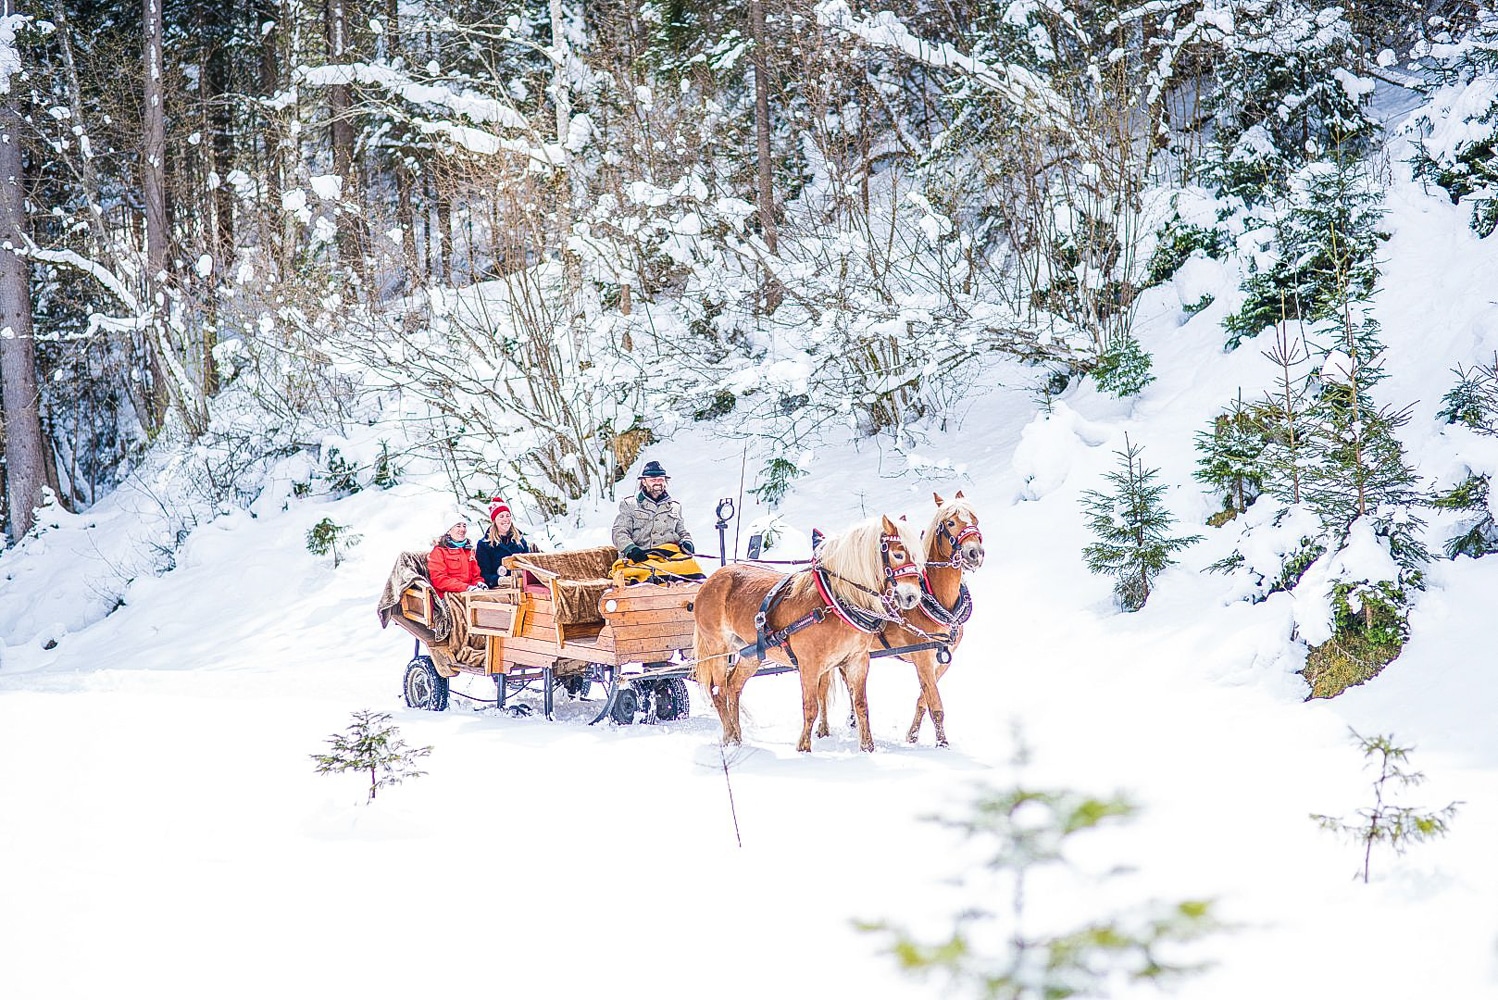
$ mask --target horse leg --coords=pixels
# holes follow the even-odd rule
[[[819,710],[816,728],[814,735],[818,738],[824,738],[830,735],[828,716],[832,686],[832,680],[830,672],[823,672],[818,681],[818,706]]]
[[[799,673],[802,691],[803,727],[797,746],[798,752],[810,753],[811,749],[811,737],[821,706],[818,692],[825,688],[827,675],[825,668],[817,672],[818,665],[808,662],[804,653]]]
[[[930,711],[936,733],[936,745],[940,747],[947,746],[943,723],[944,711],[937,683],[939,675],[935,651],[924,650],[913,654],[912,659],[916,669],[921,692],[917,704],[916,716],[907,735],[907,742],[914,743],[918,742],[920,726],[925,712]]]
[[[697,627],[694,636],[694,678],[709,696],[719,716],[722,729],[721,743],[729,744],[731,731],[725,687],[732,668],[728,661],[726,648],[716,631]]]
[[[866,653],[855,657],[851,662],[844,665],[844,676],[848,683],[859,735],[860,748],[867,752],[873,752],[875,747],[871,732],[868,710],[867,695],[867,679],[870,661]]]

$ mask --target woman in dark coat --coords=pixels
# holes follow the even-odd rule
[[[513,515],[508,504],[502,499],[497,497],[491,500],[490,513],[491,525],[486,536],[477,543],[476,558],[484,583],[491,587],[496,586],[499,576],[509,575],[501,563],[506,556],[537,551],[534,545],[527,540],[513,521]]]

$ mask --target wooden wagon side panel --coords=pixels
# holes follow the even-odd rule
[[[675,652],[690,649],[693,639],[693,604],[700,584],[640,585],[611,589],[600,600],[600,608],[609,623],[616,656],[620,662],[636,661],[645,662],[669,660]]]

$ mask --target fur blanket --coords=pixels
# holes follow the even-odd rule
[[[450,594],[433,604],[433,627],[429,629],[419,622],[403,619],[403,625],[421,639],[431,652],[439,674],[450,677],[457,673],[456,662],[475,666],[483,664],[484,652],[481,638],[470,643],[464,594]],[[399,556],[384,586],[377,607],[377,614],[382,628],[387,627],[392,618],[400,615],[401,593],[418,581],[427,581],[427,552],[404,552]]]
[[[610,570],[619,553],[611,545],[552,553],[531,553],[509,557],[505,561],[506,567],[526,569],[539,578],[556,584],[556,618],[563,624],[583,624],[603,621],[597,605],[603,593],[611,587]]]
[[[621,558],[611,566],[611,574],[619,574],[629,583],[647,582],[652,583],[665,583],[685,580],[698,581],[705,579],[705,575],[693,557],[682,551],[673,543],[648,550],[648,559],[640,563],[631,563]]]

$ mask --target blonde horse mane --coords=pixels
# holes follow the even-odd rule
[[[939,529],[945,520],[953,516],[961,517],[968,525],[977,523],[976,512],[966,499],[950,499],[940,505],[924,533],[925,545],[921,550],[925,560],[935,558],[937,542],[940,536]]]
[[[879,595],[885,582],[881,543],[883,532],[883,518],[875,517],[835,535],[828,535],[816,552],[817,562],[828,571],[827,582],[834,595],[840,602],[871,611],[883,609]],[[919,566],[924,566],[923,548],[917,531],[904,521],[892,521],[909,556]],[[797,595],[816,587],[811,574],[806,572],[796,580],[794,591]],[[866,593],[860,586],[875,593]]]

